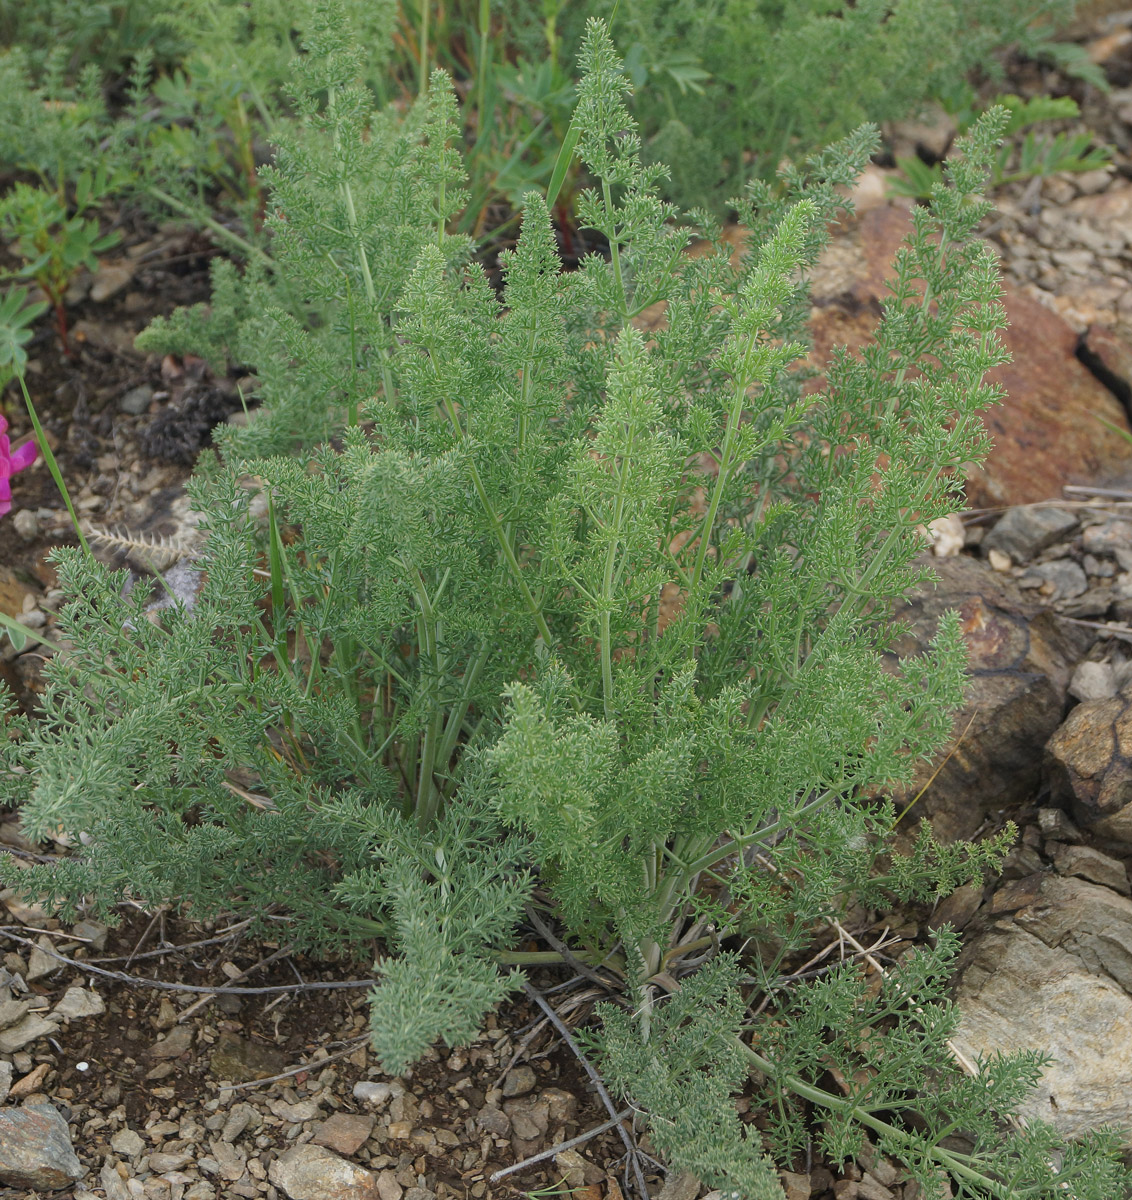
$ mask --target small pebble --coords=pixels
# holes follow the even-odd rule
[[[30,542],[35,540],[39,534],[39,524],[36,512],[28,509],[19,509],[12,518],[13,527],[19,536],[25,541]]]
[[[382,1106],[391,1099],[393,1092],[389,1084],[369,1081],[359,1081],[353,1086],[352,1093],[354,1098],[375,1108]]]

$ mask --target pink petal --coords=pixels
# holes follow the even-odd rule
[[[24,469],[34,462],[38,454],[38,445],[33,438],[10,455],[11,473],[15,473]]]
[[[6,515],[11,510],[11,490],[6,476],[0,474],[0,516]]]

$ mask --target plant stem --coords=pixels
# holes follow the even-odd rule
[[[914,1145],[920,1153],[922,1145],[920,1140],[902,1129],[878,1118],[849,1099],[837,1097],[798,1078],[780,1073],[772,1062],[756,1052],[739,1038],[735,1038],[733,1043],[753,1066],[769,1078],[793,1092],[800,1097],[827,1109],[847,1114],[867,1127],[905,1145]],[[966,1157],[937,1145],[928,1148],[927,1155],[957,1176],[986,1190],[1001,1200],[1012,1200],[1010,1193],[1004,1190],[998,1181],[974,1169],[961,1160]]]
[[[49,471],[65,503],[78,539],[88,557],[92,557],[91,549],[81,529],[78,517],[57,462],[48,443],[22,373],[17,375],[25,402],[36,436],[39,447]]]
[[[274,272],[276,268],[274,260],[263,250],[227,228],[211,217],[184,203],[163,190],[153,186],[148,186],[145,192],[172,210],[202,224],[218,236],[250,258],[256,259],[268,271]]]

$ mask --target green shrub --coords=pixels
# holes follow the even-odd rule
[[[67,651],[49,661],[41,719],[13,725],[0,770],[29,835],[83,834],[81,851],[53,865],[4,875],[73,913],[85,902],[108,914],[118,899],[174,904],[198,919],[236,909],[306,949],[383,939],[370,1025],[385,1067],[400,1071],[437,1038],[456,1045],[521,981],[521,967],[561,955],[514,950],[524,906],[541,907],[573,959],[619,976],[632,1004],[590,1037],[612,1084],[649,1109],[656,1146],[709,1183],[758,1199],[782,1196],[768,1151],[787,1163],[806,1134],[807,1105],[825,1111],[815,1138],[834,1157],[853,1154],[866,1130],[936,1197],[948,1175],[973,1197],[1113,1195],[1123,1177],[1107,1135],[1061,1154],[1046,1126],[1000,1140],[1000,1123],[1040,1070],[1037,1055],[999,1059],[966,1081],[946,1053],[955,1018],[943,990],[957,945],[946,931],[871,1000],[850,967],[792,993],[748,1025],[747,991],[778,994],[782,969],[846,903],[935,896],[1001,860],[1010,834],[980,846],[939,847],[927,836],[878,876],[876,857],[891,850],[892,806],[860,800],[941,747],[963,694],[964,648],[956,614],[947,614],[930,651],[889,674],[880,659],[893,634],[890,603],[922,578],[919,526],[960,506],[959,468],[987,451],[980,411],[1000,398],[983,374],[1004,359],[995,260],[972,236],[989,207],[978,198],[1005,113],[985,116],[897,258],[894,292],[871,350],[833,357],[822,392],[801,393],[806,280],[848,185],[877,143],[868,127],[737,201],[752,249],[735,267],[715,228],[702,225],[714,252],[690,257],[624,106],[626,81],[605,29],[594,21],[582,46],[576,148],[598,186],[579,197],[579,221],[605,236],[611,251],[562,274],[545,201],[530,194],[500,300],[449,223],[464,203],[455,101],[441,73],[406,117],[373,111],[339,12],[314,29],[295,93],[302,124],[283,138],[269,179],[277,268],[271,277],[218,270],[216,302],[152,329],[148,344],[234,353],[258,371],[266,405],[245,429],[227,428],[190,487],[207,532],[198,599],[148,621],[148,593],[75,550],[57,550]],[[755,1067],[768,1140],[740,1123],[732,1098]],[[668,323],[645,338],[633,321],[664,300]],[[819,1086],[831,1059],[843,1069],[848,1097]],[[967,1154],[939,1144],[956,1131],[970,1138]],[[263,522],[252,513],[252,488],[267,501]]]

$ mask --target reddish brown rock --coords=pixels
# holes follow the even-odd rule
[[[1094,324],[1088,328],[1082,338],[1078,353],[1084,363],[1096,377],[1102,381],[1124,406],[1127,413],[1132,405],[1132,338],[1125,332],[1100,324]]]
[[[1121,404],[1076,356],[1078,336],[1062,318],[1029,295],[1006,284],[1003,297],[1010,325],[1002,337],[1014,361],[991,372],[989,379],[1006,389],[1006,401],[982,414],[995,445],[984,465],[972,470],[967,480],[967,497],[970,507],[995,507],[1061,497],[1064,484],[1093,484],[1120,479],[1132,469],[1132,445],[1096,420],[1099,416],[1125,430],[1129,427]],[[812,296],[813,365],[824,366],[835,344],[857,350],[871,339],[885,298],[895,252],[912,228],[906,209],[891,205],[872,209],[834,239],[814,274]],[[1082,197],[1082,201],[1101,201],[1102,197]]]

